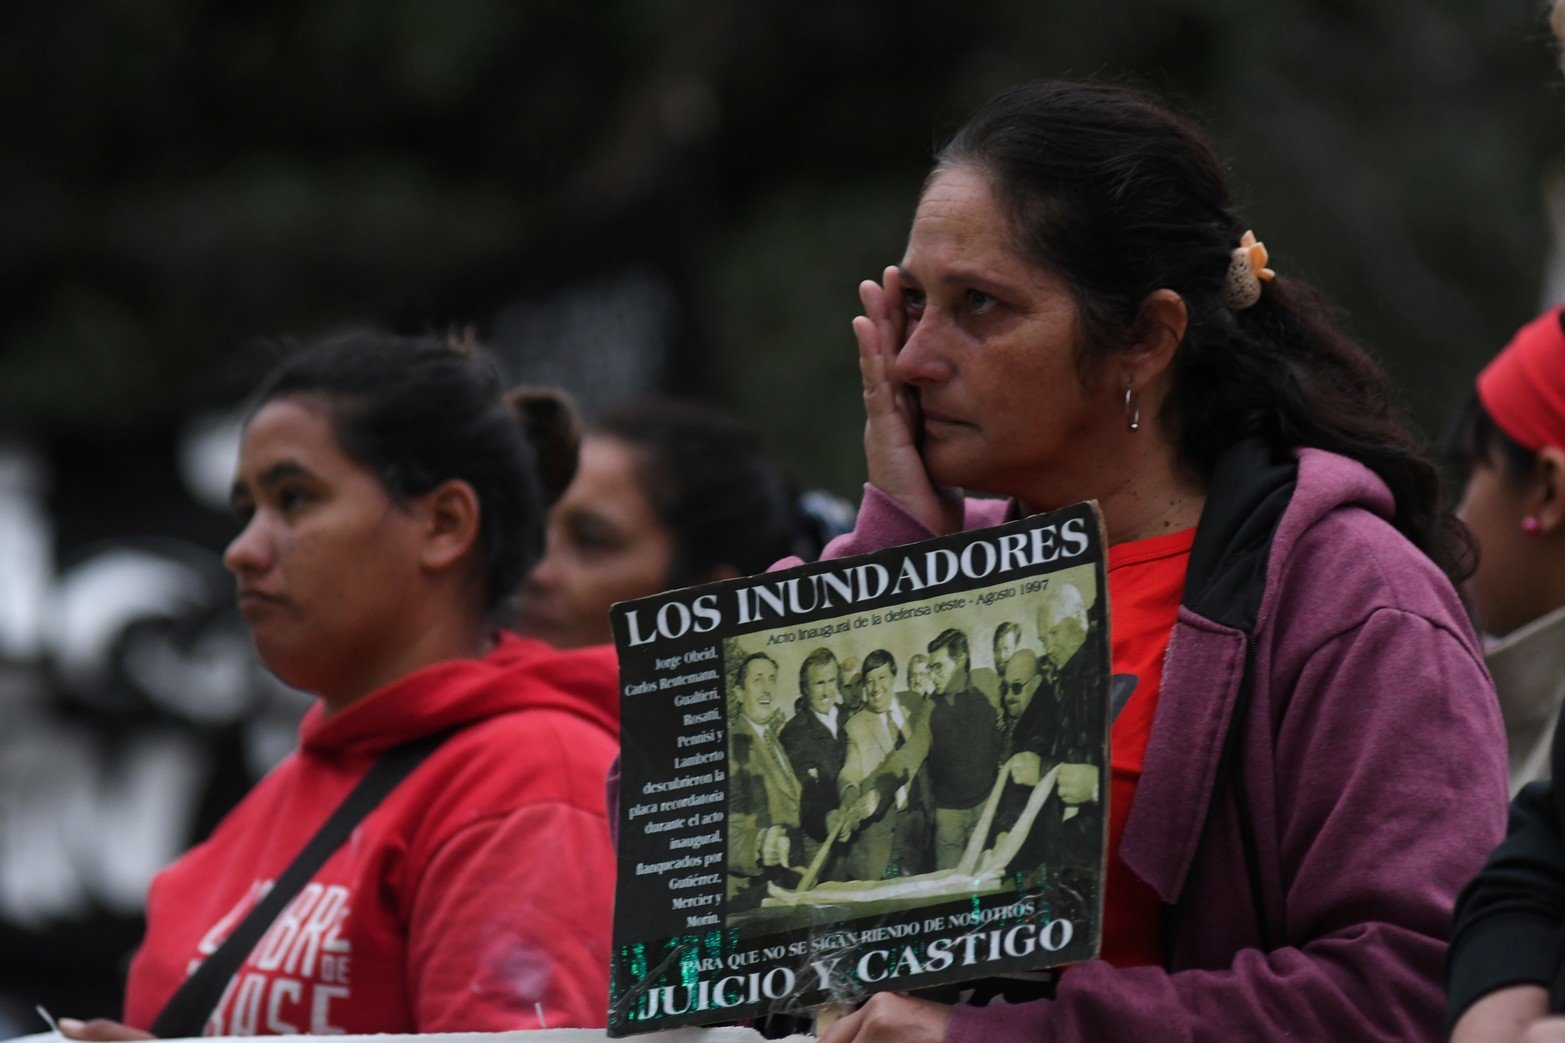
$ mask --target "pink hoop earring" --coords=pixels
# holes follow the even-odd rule
[[[1538,535],[1542,530],[1541,520],[1535,516],[1527,516],[1521,520],[1520,527],[1523,532],[1529,535]]]

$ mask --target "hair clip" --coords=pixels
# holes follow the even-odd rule
[[[1253,306],[1260,298],[1262,290],[1261,282],[1274,280],[1276,272],[1266,266],[1269,256],[1264,244],[1257,240],[1252,231],[1248,230],[1241,236],[1240,245],[1233,250],[1227,276],[1226,300],[1229,307],[1235,310],[1242,310]]]

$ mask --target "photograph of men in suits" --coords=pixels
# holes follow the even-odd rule
[[[841,666],[835,654],[827,647],[817,647],[803,660],[799,672],[799,691],[794,715],[781,729],[779,736],[800,785],[800,806],[799,821],[803,839],[802,864],[811,865],[827,835],[827,816],[838,807],[838,781],[847,751],[847,739],[843,725]],[[838,879],[835,854],[830,856],[818,879]]]
[[[1007,620],[1000,623],[994,631],[992,641],[992,655],[993,667],[974,668],[971,672],[971,686],[982,692],[995,708],[997,719],[1003,719],[1000,695],[1000,677],[1007,661],[1019,648],[1022,636],[1021,626],[1013,621]]]
[[[777,733],[781,705],[776,695],[778,665],[767,653],[759,652],[744,657],[735,674],[732,717],[729,729],[728,874],[729,911],[755,908],[766,895],[766,883],[774,881],[790,887],[800,875],[789,867],[797,865],[801,786]]]
[[[937,690],[931,701],[927,765],[935,819],[935,869],[954,868],[960,861],[968,838],[982,814],[983,806],[998,773],[1000,743],[995,711],[988,699],[969,684],[970,656],[967,634],[949,627],[928,643],[929,668]]]
[[[856,880],[878,880],[926,872],[930,861],[927,776],[920,770],[927,751],[928,705],[923,698],[895,694],[896,659],[887,649],[876,649],[865,656],[862,671],[865,706],[847,720],[848,751],[841,777],[846,878]],[[914,740],[921,732],[926,740],[921,744]]]
[[[909,705],[923,706],[935,691],[934,681],[929,672],[927,655],[920,653],[916,653],[908,658],[905,697]]]
[[[1000,689],[1003,713],[1011,725],[1008,736],[1014,735],[1014,725],[1028,707],[1042,679],[1038,671],[1039,661],[1037,654],[1029,649],[1021,649],[1008,659],[1001,680]],[[1009,748],[1001,760],[1006,759],[1013,750]]]
[[[1088,611],[1078,588],[1062,584],[1039,608],[1037,623],[1044,654],[1038,658],[1029,650],[1019,651],[1008,663],[1001,691],[1006,709],[1014,720],[1001,760],[1022,756],[1012,767],[1010,785],[1002,793],[993,828],[1002,832],[1011,829],[1039,778],[1058,766],[1055,789],[1043,806],[1011,868],[1029,871],[1047,860],[1056,864],[1088,864],[1096,859],[1101,841],[1101,805],[1099,798],[1102,714],[1103,666],[1090,652]]]

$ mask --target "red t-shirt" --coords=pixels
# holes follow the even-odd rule
[[[1119,847],[1139,779],[1158,700],[1164,659],[1181,598],[1195,529],[1111,546],[1107,568],[1112,640],[1111,657],[1116,691],[1126,675],[1135,678],[1135,687],[1114,722],[1111,733],[1108,859],[1101,958],[1118,967],[1163,963],[1160,898],[1119,859]]]

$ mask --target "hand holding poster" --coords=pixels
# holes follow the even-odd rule
[[[620,1035],[853,1001],[880,990],[902,990],[1079,962],[1096,954],[1100,933],[1106,821],[1109,654],[1102,527],[1095,504],[1083,504],[1045,515],[865,555],[682,590],[615,606],[613,619],[621,663],[623,752],[609,1034]]]

